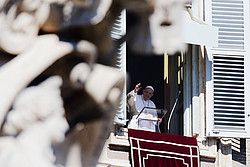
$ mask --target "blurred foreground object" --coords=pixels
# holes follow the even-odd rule
[[[178,18],[177,14],[185,2],[170,0],[166,1],[162,0],[84,0],[80,1],[72,0],[22,0],[18,1],[4,0],[0,2],[0,89],[0,121],[1,125],[0,148],[0,166],[11,167],[30,167],[37,166],[46,167],[61,166],[70,167],[95,166],[104,144],[109,135],[124,87],[125,77],[113,64],[117,54],[117,47],[124,41],[131,43],[137,52],[162,54],[166,51],[175,52],[183,48],[178,36]],[[110,34],[117,18],[124,9],[134,14],[138,19],[133,31],[127,31],[126,35],[117,40],[112,40]]]

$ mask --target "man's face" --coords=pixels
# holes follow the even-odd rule
[[[153,95],[153,90],[149,88],[145,89],[143,91],[143,96],[144,100],[149,100]]]

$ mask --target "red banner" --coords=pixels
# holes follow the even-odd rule
[[[132,129],[128,129],[128,133],[131,147],[131,158],[133,167],[199,167],[199,152],[196,138],[170,134],[159,133]]]

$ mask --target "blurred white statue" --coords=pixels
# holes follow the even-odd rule
[[[113,124],[114,117],[122,95],[125,80],[125,76],[113,65],[117,55],[117,49],[125,40],[135,52],[162,54],[167,50],[169,54],[183,48],[178,37],[179,19],[179,14],[185,0],[20,0],[16,1],[10,0],[0,0],[0,124],[2,128],[0,132],[0,166],[9,167],[35,167],[52,167],[56,166],[69,167],[95,166]],[[112,40],[111,31],[122,10],[125,10],[133,15],[135,22],[120,39]]]

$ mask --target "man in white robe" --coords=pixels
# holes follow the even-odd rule
[[[131,116],[130,118],[132,118],[128,125],[128,128],[138,129],[152,131],[156,131],[156,124],[157,126],[158,122],[161,122],[161,118],[158,118],[158,116],[156,110],[147,110],[143,111],[137,119],[137,117],[140,112],[144,107],[155,108],[156,108],[156,106],[152,100],[151,102],[150,98],[153,96],[154,90],[155,89],[151,86],[146,86],[143,90],[143,94],[141,95],[136,94],[139,93],[137,92],[141,89],[141,85],[140,83],[135,86],[134,90],[133,90],[127,94],[127,98],[128,110]]]

